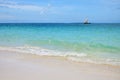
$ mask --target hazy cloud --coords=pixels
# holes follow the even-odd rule
[[[38,12],[43,13],[51,7],[51,5],[49,4],[45,6],[41,6],[28,4],[22,4],[15,2],[3,0],[0,0],[0,7],[2,7],[14,9],[24,10],[29,11],[40,11]]]
[[[9,19],[16,18],[14,16],[7,14],[0,13],[0,19]]]

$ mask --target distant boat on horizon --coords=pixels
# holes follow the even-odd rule
[[[89,23],[88,19],[85,19],[84,22],[84,24],[92,24],[90,23]]]

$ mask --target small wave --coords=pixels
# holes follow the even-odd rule
[[[35,47],[25,46],[23,47],[0,47],[0,50],[4,50],[13,51],[19,52],[28,53],[40,55],[45,55],[58,56],[62,56],[67,57],[71,56],[76,57],[83,57],[88,55],[84,53],[79,54],[75,52],[62,52],[54,50],[44,49],[46,48]]]
[[[22,47],[0,47],[0,51],[1,50],[13,51],[22,53],[35,54],[41,56],[58,56],[67,58],[68,60],[80,62],[85,62],[99,64],[105,64],[116,65],[120,65],[120,60],[112,59],[107,59],[109,58],[105,59],[101,58],[98,59],[94,57],[95,58],[92,58],[85,53],[70,52],[67,51],[65,52],[53,50],[51,50],[39,47],[24,46]]]
[[[76,62],[85,62],[99,64],[104,64],[113,65],[120,66],[120,60],[112,59],[100,59],[86,58],[80,58],[72,57],[68,57],[68,59]]]

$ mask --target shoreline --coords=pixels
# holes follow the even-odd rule
[[[63,57],[47,56],[41,56],[33,54],[26,54],[13,51],[0,50],[0,79],[3,80],[29,80],[27,79],[32,80],[34,79],[37,80],[43,79],[41,80],[81,80],[90,80],[88,79],[95,80],[119,80],[120,78],[119,73],[120,75],[120,66],[114,66],[108,65],[96,64],[90,63],[76,62],[68,60],[67,59]]]
[[[0,52],[1,50],[4,51],[14,52],[26,54],[31,54],[39,56],[53,57],[57,57],[64,58],[67,60],[68,60],[79,63],[86,63],[95,64],[106,65],[115,66],[119,66],[120,68],[120,61],[118,60],[117,62],[115,59],[115,63],[113,59],[108,59],[110,58],[106,59],[98,59],[98,60],[94,58],[90,58],[89,55],[88,55],[84,53],[80,53],[80,54],[72,52],[62,52],[54,50],[51,50],[46,48],[30,46],[16,47],[7,47],[3,46],[5,47],[0,46]]]

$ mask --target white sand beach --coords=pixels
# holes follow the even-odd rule
[[[70,61],[60,57],[41,56],[30,54],[25,54],[12,51],[8,51],[2,50],[0,52],[0,80],[120,80],[120,66],[115,66],[107,65],[97,64],[85,63],[81,63]]]

